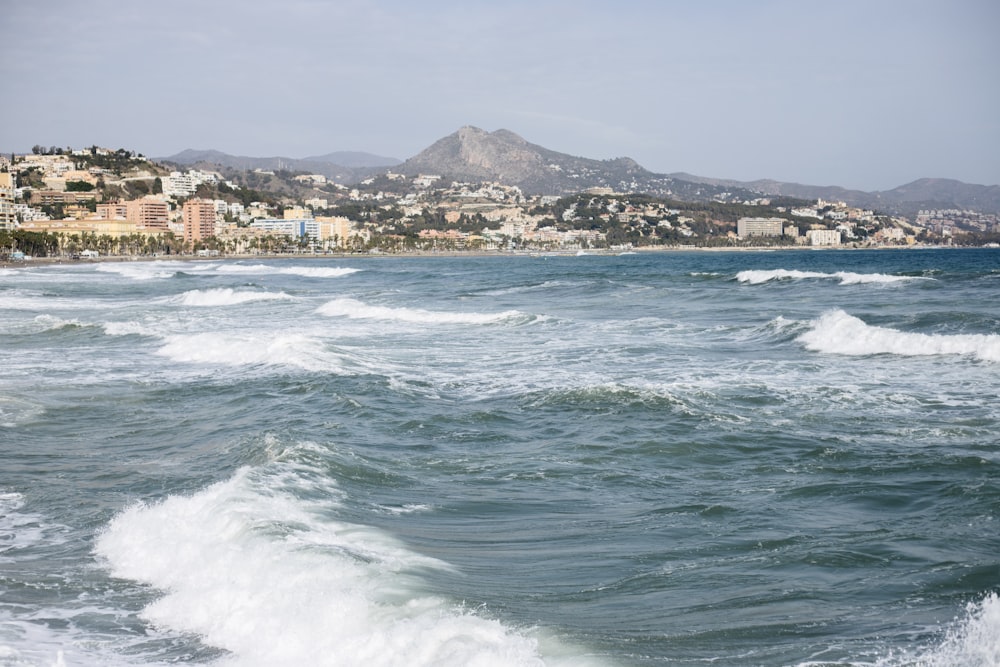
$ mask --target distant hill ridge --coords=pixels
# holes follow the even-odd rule
[[[355,182],[388,169],[408,175],[437,174],[448,179],[467,182],[494,181],[519,187],[528,194],[570,194],[596,187],[604,187],[623,192],[637,192],[695,200],[705,200],[723,192],[730,192],[738,197],[785,196],[809,200],[821,199],[845,202],[853,206],[909,215],[921,209],[970,209],[982,212],[1000,212],[1000,185],[974,185],[951,179],[923,178],[887,191],[866,192],[834,186],[815,186],[764,179],[746,182],[697,176],[681,172],[665,174],[652,173],[627,156],[603,161],[556,152],[529,142],[515,133],[504,129],[489,132],[473,126],[464,126],[405,161],[359,152],[337,152],[301,159],[279,157],[259,158],[229,155],[215,150],[188,150],[160,160],[181,165],[216,164],[237,169],[282,169],[319,173],[344,184]]]
[[[282,169],[290,171],[301,171],[320,174],[340,182],[350,182],[360,180],[383,169],[401,164],[401,160],[362,152],[343,151],[299,159],[280,156],[268,157],[234,156],[214,149],[200,150],[188,149],[169,157],[156,158],[157,161],[184,166],[215,165],[242,170],[260,169],[273,171]]]

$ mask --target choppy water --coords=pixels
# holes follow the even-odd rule
[[[0,666],[197,664],[234,665],[770,665],[986,666],[1000,663],[1000,250],[924,250],[727,253],[701,252],[619,256],[356,259],[134,263],[0,268]]]

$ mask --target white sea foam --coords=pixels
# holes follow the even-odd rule
[[[107,322],[102,325],[106,334],[110,336],[123,336],[132,335],[155,336],[159,335],[158,331],[141,322],[133,321],[126,321],[122,322]]]
[[[205,290],[194,290],[186,292],[180,296],[180,301],[184,306],[207,307],[213,307],[235,305],[254,301],[288,299],[293,298],[285,293],[262,292],[256,291],[239,291],[228,288],[216,288]]]
[[[25,499],[20,493],[0,491],[0,563],[14,556],[17,551],[33,546],[43,541],[54,544],[60,544],[64,542],[62,535],[64,528],[47,523],[40,515],[24,511]]]
[[[285,274],[319,278],[340,277],[352,274],[360,271],[360,269],[350,268],[328,267],[288,267],[280,269],[280,273]]]
[[[121,262],[119,263],[102,263],[97,266],[96,271],[100,273],[111,273],[135,280],[146,280],[170,278],[181,268],[177,262]]]
[[[318,308],[316,312],[323,315],[334,317],[339,316],[360,319],[394,320],[409,323],[432,324],[488,324],[516,318],[524,318],[524,314],[516,310],[493,313],[439,312],[407,308],[396,308],[369,305],[355,299],[341,298],[329,302]]]
[[[890,354],[906,356],[961,355],[988,361],[1000,361],[1000,335],[971,334],[959,335],[929,334],[897,331],[893,329],[868,325],[860,319],[838,309],[824,313],[819,319],[812,322],[810,330],[799,336],[797,340],[813,351],[854,356],[880,354]]]
[[[778,269],[776,270],[747,270],[737,273],[736,278],[739,282],[753,285],[766,283],[773,280],[802,279],[839,279],[841,285],[876,283],[886,284],[928,279],[918,277],[889,275],[880,273],[868,274],[862,274],[850,272],[842,272],[828,273],[792,270]]]
[[[353,268],[329,267],[279,266],[260,264],[249,265],[245,264],[223,264],[215,270],[220,273],[253,274],[268,274],[272,273],[317,278],[329,278],[346,276],[360,271],[360,269]]]
[[[0,394],[0,427],[15,428],[44,414],[44,408],[39,404],[21,397]]]
[[[232,366],[289,366],[310,371],[338,371],[342,364],[337,354],[327,350],[320,339],[302,334],[233,334],[212,332],[207,333],[168,335],[163,346],[156,353],[178,362]]]
[[[994,591],[981,599],[967,604],[964,616],[954,621],[941,642],[932,647],[898,653],[894,652],[876,662],[874,667],[997,667],[1000,663],[1000,597]]]
[[[320,475],[310,476],[278,462],[259,470],[242,469],[232,478],[189,496],[172,496],[157,505],[136,504],[117,515],[98,538],[95,551],[115,576],[143,582],[165,592],[162,598],[145,608],[141,615],[160,629],[200,634],[206,643],[230,651],[230,656],[213,664],[248,666],[283,665],[378,666],[543,665],[536,640],[497,621],[478,616],[421,590],[421,572],[446,565],[412,552],[392,538],[372,528],[331,520],[330,513],[340,502],[339,493]],[[293,494],[300,483],[309,483],[311,502]]]
[[[0,297],[0,310],[44,311],[59,307],[73,307],[71,303],[65,302],[61,299],[40,296],[22,295],[9,295]]]

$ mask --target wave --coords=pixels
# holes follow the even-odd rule
[[[158,333],[145,324],[135,321],[126,321],[122,322],[108,322],[103,324],[105,334],[111,336],[126,336],[131,335],[154,336],[158,336]]]
[[[261,264],[250,265],[242,264],[223,264],[215,270],[220,273],[242,273],[265,274],[272,273],[317,278],[329,278],[346,276],[361,271],[361,269],[336,267],[303,267],[299,266],[283,267],[278,267]]]
[[[143,281],[147,280],[171,278],[179,271],[183,265],[177,262],[124,262],[122,263],[103,263],[97,265],[96,271],[100,273],[111,273],[135,280]]]
[[[525,314],[515,310],[493,313],[436,312],[418,309],[371,306],[355,299],[341,298],[329,302],[319,307],[316,312],[322,315],[333,317],[346,317],[358,319],[368,319],[391,320],[410,323],[431,324],[491,324],[513,319],[527,319]]]
[[[929,280],[929,278],[910,276],[900,276],[876,273],[872,274],[862,274],[850,272],[842,272],[828,273],[792,270],[779,269],[775,270],[749,270],[741,271],[735,276],[738,282],[754,285],[761,284],[774,280],[800,279],[839,279],[841,285],[865,284],[872,283],[888,284],[919,280]]]
[[[177,362],[231,366],[288,366],[309,371],[341,371],[343,366],[343,360],[338,354],[329,351],[320,339],[301,334],[285,334],[275,336],[271,333],[251,334],[223,334],[207,333],[170,335],[165,338],[165,344],[155,353]]]
[[[217,288],[205,290],[195,290],[186,292],[180,297],[180,301],[184,306],[211,307],[234,305],[255,301],[268,300],[290,299],[291,297],[284,293],[237,291],[230,288]]]
[[[964,617],[955,620],[946,632],[941,642],[935,646],[914,651],[905,651],[898,655],[891,655],[876,662],[874,667],[910,667],[915,665],[921,667],[995,667],[1000,664],[1000,596],[992,591],[977,601],[970,602],[966,605]]]
[[[809,349],[818,352],[856,356],[880,354],[891,354],[905,356],[958,355],[971,357],[986,361],[1000,361],[1000,335],[969,334],[961,335],[950,335],[915,333],[868,325],[860,319],[838,309],[825,313],[811,324],[811,328],[796,339]]]
[[[292,665],[301,664],[394,666],[399,665],[544,665],[535,638],[422,591],[421,574],[429,569],[449,569],[443,562],[417,554],[384,533],[370,527],[333,520],[330,513],[340,505],[342,496],[331,479],[305,465],[278,461],[256,469],[242,468],[231,478],[189,496],[171,496],[156,504],[135,504],[118,514],[98,537],[94,551],[115,576],[143,582],[165,593],[141,612],[142,617],[159,628],[198,634],[207,644],[227,650],[230,655],[215,664],[248,665]],[[309,500],[302,497],[301,486],[309,487]]]
[[[291,275],[297,275],[307,277],[325,278],[346,276],[360,271],[360,269],[350,268],[342,268],[336,267],[332,268],[318,267],[289,267],[280,269],[279,273]]]
[[[61,544],[65,542],[65,527],[50,524],[40,515],[23,511],[25,503],[24,497],[20,493],[0,491],[0,562],[7,560],[19,550],[29,548],[43,542],[51,544]]]

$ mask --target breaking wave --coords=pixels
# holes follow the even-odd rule
[[[747,270],[737,273],[736,278],[738,282],[754,285],[776,280],[803,279],[839,279],[841,285],[876,283],[888,284],[919,280],[929,280],[925,278],[908,276],[900,276],[876,273],[872,274],[862,274],[850,272],[842,272],[828,273],[793,270],[778,269],[774,270]]]
[[[517,318],[525,318],[525,314],[515,310],[493,313],[436,312],[418,309],[385,307],[368,305],[355,299],[343,298],[331,301],[319,307],[316,312],[322,315],[333,317],[346,317],[360,319],[392,320],[410,323],[433,324],[489,324]]]
[[[215,269],[220,273],[253,274],[268,274],[272,273],[317,278],[329,278],[346,276],[360,271],[362,269],[337,267],[305,267],[301,266],[279,267],[262,264],[224,264]]]
[[[212,333],[167,335],[164,346],[155,353],[178,362],[200,364],[212,364],[228,366],[288,366],[311,371],[337,371],[342,367],[339,356],[328,350],[321,340],[301,334],[264,335],[260,336]]]
[[[135,280],[147,280],[171,278],[181,269],[182,265],[176,262],[131,262],[127,263],[104,263],[97,265],[96,271],[100,273],[111,273]]]
[[[146,583],[165,593],[142,611],[141,616],[159,628],[199,634],[205,642],[231,653],[215,665],[368,665],[377,666],[542,666],[537,639],[422,591],[421,573],[429,569],[450,569],[445,563],[419,555],[377,529],[330,519],[331,511],[342,503],[342,496],[331,481],[306,466],[280,462],[260,469],[241,469],[233,477],[189,496],[171,496],[157,504],[135,504],[117,515],[98,538],[95,550],[116,576]],[[300,497],[305,488],[311,501]]]
[[[259,292],[247,291],[237,291],[230,288],[217,288],[205,290],[196,290],[185,292],[180,298],[180,302],[185,306],[208,307],[235,305],[254,301],[269,300],[290,299],[291,297],[284,293]]]
[[[906,356],[958,355],[971,357],[986,361],[1000,361],[1000,335],[971,334],[955,335],[929,334],[899,331],[894,329],[872,326],[842,310],[837,309],[823,314],[820,318],[812,322],[810,330],[796,338],[809,349],[818,352],[857,356],[880,354],[890,354]]]
[[[980,600],[967,603],[964,617],[956,619],[939,644],[929,649],[919,650],[914,656],[908,652],[901,655],[892,655],[877,662],[875,667],[995,667],[1000,664],[1000,597],[993,591]]]

